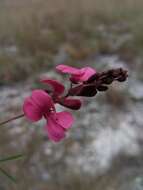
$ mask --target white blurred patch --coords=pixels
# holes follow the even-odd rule
[[[95,140],[90,144],[88,146],[85,151],[85,155],[79,159],[78,160],[77,164],[80,165],[80,166],[83,171],[96,174],[96,173],[100,174],[104,173],[107,169],[109,169],[111,165],[113,160],[116,159],[119,154],[134,156],[138,155],[140,152],[140,148],[138,142],[138,133],[137,129],[132,126],[130,126],[125,123],[121,123],[120,127],[114,129],[110,127],[105,128],[100,130],[95,138]]]
[[[103,130],[99,133],[97,138],[96,141],[93,142],[93,146],[97,155],[96,158],[100,164],[101,167],[108,167],[109,163],[115,156],[122,152],[122,153],[131,155],[135,155],[139,153],[139,147],[137,141],[137,135],[134,129],[128,126],[122,125],[120,128],[116,129],[108,128]]]

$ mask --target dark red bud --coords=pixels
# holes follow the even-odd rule
[[[83,86],[82,90],[80,91],[79,96],[92,97],[96,95],[97,93],[96,86],[94,85],[86,85],[88,86]]]
[[[94,81],[99,79],[100,75],[100,73],[96,73],[92,75],[86,82],[86,83],[90,83],[94,82]]]
[[[93,85],[80,85],[80,86],[78,89],[76,86],[77,93],[76,91],[76,96],[77,96],[92,97],[96,95],[97,93],[96,87],[93,83]]]
[[[114,80],[115,79],[111,76],[109,76],[102,80],[103,83],[108,85],[112,83]]]
[[[115,78],[119,76],[122,72],[122,69],[120,68],[118,69],[112,70],[112,72],[111,72],[113,77]]]
[[[93,85],[88,84],[90,85],[85,84],[87,85],[80,85],[71,89],[70,88],[69,94],[72,96],[81,96],[90,97],[95,96],[97,92],[96,87],[93,83]]]
[[[81,108],[81,104],[82,104],[80,100],[76,99],[66,98],[59,102],[61,105],[74,110],[77,110]]]
[[[70,89],[68,94],[71,96],[78,96],[78,95],[82,89],[83,88],[83,84],[82,84],[80,85],[79,85],[75,87]]]
[[[117,81],[122,82],[126,81],[126,76],[122,76],[118,78]]]
[[[103,85],[99,86],[97,88],[98,91],[107,91],[108,89],[108,87]]]

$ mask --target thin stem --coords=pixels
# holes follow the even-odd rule
[[[5,124],[11,121],[18,119],[25,116],[23,115],[25,114],[21,114],[21,115],[16,116],[2,122],[0,122],[0,126]]]
[[[16,183],[16,178],[12,176],[6,171],[4,169],[0,168],[0,172],[7,177],[13,182]]]
[[[4,158],[0,158],[0,163],[7,162],[8,161],[15,160],[23,158],[24,155],[22,154],[16,154],[18,155],[9,156]]]

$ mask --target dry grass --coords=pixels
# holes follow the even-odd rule
[[[12,60],[12,65],[17,64],[16,67],[10,66],[10,71],[14,70],[12,75],[15,75],[15,68],[19,65],[27,65],[24,67],[20,67],[25,74],[30,75],[27,72],[29,65],[25,61],[21,61],[25,56],[29,58],[33,57],[32,68],[36,59],[36,67],[37,69],[41,68],[41,63],[44,64],[48,59],[53,63],[51,58],[56,54],[60,46],[64,44],[67,52],[74,60],[84,58],[93,52],[112,52],[112,48],[109,47],[109,40],[104,38],[97,29],[99,25],[104,25],[107,33],[113,33],[117,38],[123,34],[121,33],[131,33],[133,36],[133,40],[127,44],[128,43],[122,45],[121,50],[123,54],[130,51],[129,55],[132,55],[132,52],[142,51],[143,43],[143,35],[142,31],[143,25],[142,21],[143,13],[143,0],[88,0],[59,0],[24,0],[26,1],[18,0],[5,0],[0,3],[0,47],[3,47],[12,45],[16,45],[20,51],[18,56],[22,55],[21,60],[14,56],[10,57],[5,54],[0,55],[0,77],[2,80],[3,75],[7,75],[6,69],[1,69],[5,65],[11,65],[6,63],[5,59]],[[37,67],[38,63],[37,62],[40,62],[40,67]],[[117,30],[114,26],[118,25]],[[49,66],[49,60],[47,66]],[[19,80],[22,77],[18,77]]]

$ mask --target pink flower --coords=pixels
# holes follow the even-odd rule
[[[79,99],[75,99],[66,97],[63,96],[62,98],[62,94],[64,93],[65,89],[65,87],[59,82],[58,81],[46,78],[44,79],[42,79],[41,82],[48,85],[52,88],[52,96],[55,103],[58,103],[63,106],[71,109],[76,110],[80,109],[82,103],[81,102]]]
[[[92,69],[94,68],[89,67],[85,67],[81,69],[78,69],[70,66],[62,65],[63,64],[59,65],[55,68],[59,71],[59,72],[71,74],[71,76],[70,80],[74,83],[84,82],[88,80],[90,77],[96,73],[96,70]]]
[[[34,122],[39,121],[43,117],[46,119],[47,123],[45,127],[45,129],[48,133],[48,137],[52,140],[56,142],[58,142],[64,138],[65,137],[65,133],[72,125],[74,121],[73,116],[68,112],[59,112],[57,113],[55,108],[54,103],[51,97],[45,91],[41,90],[34,90],[31,96],[25,99],[23,107],[24,113],[26,117],[30,120]]]

